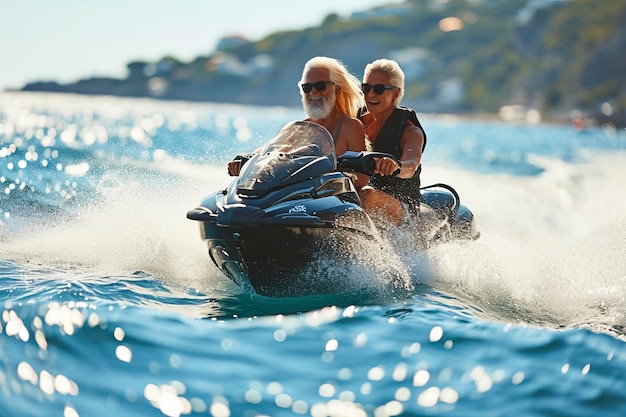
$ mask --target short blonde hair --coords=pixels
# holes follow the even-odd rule
[[[404,85],[405,77],[404,73],[399,65],[396,61],[388,59],[378,59],[369,64],[366,65],[364,72],[364,80],[368,77],[370,73],[376,71],[384,73],[388,77],[390,85],[396,86],[399,90],[399,94],[393,105],[398,106],[404,94]]]
[[[335,106],[337,110],[353,118],[357,117],[359,110],[365,106],[364,96],[361,89],[361,84],[358,78],[349,72],[345,66],[338,60],[333,58],[323,56],[319,56],[310,59],[305,65],[303,71],[300,83],[302,83],[307,72],[311,69],[327,69],[329,72],[329,80],[333,82],[339,89],[336,98]]]

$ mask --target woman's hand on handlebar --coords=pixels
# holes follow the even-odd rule
[[[375,165],[374,173],[381,176],[396,176],[400,173],[401,165],[399,162],[391,158],[384,157],[382,158],[374,158],[376,166]]]

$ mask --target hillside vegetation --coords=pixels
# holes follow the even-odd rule
[[[64,91],[91,94],[108,94],[264,105],[298,105],[300,101],[297,85],[304,63],[313,56],[322,55],[338,58],[360,79],[365,65],[375,59],[385,57],[399,60],[407,75],[404,103],[424,112],[497,112],[502,106],[511,105],[537,109],[543,113],[564,115],[575,109],[588,114],[603,112],[612,115],[623,113],[626,103],[626,0],[406,0],[403,4],[374,9],[345,18],[330,14],[316,27],[276,33],[254,42],[226,37],[217,50],[188,62],[182,62],[173,57],[165,57],[158,62],[134,62],[128,64],[129,74],[125,79],[88,79],[65,85],[54,83],[35,83],[25,86],[23,90]]]

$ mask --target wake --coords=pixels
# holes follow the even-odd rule
[[[534,162],[545,167],[545,173],[536,177],[487,176],[448,169],[428,169],[428,173],[440,178],[449,177],[459,192],[462,200],[475,214],[482,237],[476,242],[446,244],[412,256],[414,279],[457,297],[478,308],[487,318],[522,324],[529,324],[555,328],[586,327],[596,331],[623,332],[626,321],[626,262],[623,256],[626,251],[626,194],[616,191],[623,189],[622,180],[626,173],[626,154],[593,156],[583,164],[566,164],[560,161],[537,157]]]
[[[21,231],[6,237],[0,247],[0,258],[51,266],[82,269],[92,274],[112,275],[143,271],[178,284],[198,288],[212,288],[220,282],[216,270],[210,262],[205,246],[200,239],[197,223],[187,220],[186,213],[210,190],[225,186],[229,180],[223,169],[210,166],[199,166],[177,161],[169,161],[140,169],[127,167],[114,169],[104,175],[97,186],[97,197],[95,201],[82,207],[75,215],[58,217],[51,215],[45,220],[46,228],[39,224],[33,228],[27,223],[22,225]]]
[[[578,165],[542,158],[532,161],[545,167],[545,173],[535,177],[479,174],[448,167],[428,167],[423,174],[423,183],[445,182],[453,185],[475,216],[481,237],[478,241],[449,243],[424,251],[415,251],[409,236],[389,243],[389,248],[354,244],[355,259],[345,265],[324,263],[316,265],[349,282],[347,289],[371,291],[388,299],[416,296],[424,284],[433,291],[451,295],[474,312],[490,320],[555,328],[586,327],[596,331],[619,331],[626,326],[626,263],[623,258],[626,248],[626,194],[615,191],[622,189],[621,179],[626,176],[626,155],[597,155]],[[185,215],[205,194],[228,185],[229,179],[222,166],[202,166],[168,159],[142,168],[120,167],[107,173],[98,184],[96,203],[84,207],[74,216],[57,220],[52,214],[46,221],[47,227],[27,228],[2,240],[0,259],[85,270],[87,274],[128,276],[139,270],[179,287],[193,288],[207,294],[236,290],[231,282],[214,267],[200,238],[197,223],[186,219]]]

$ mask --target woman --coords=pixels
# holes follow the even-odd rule
[[[421,157],[426,144],[426,135],[414,111],[404,107],[400,107],[399,103],[404,93],[404,74],[398,63],[392,60],[381,59],[368,64],[365,69],[362,87],[365,97],[368,112],[360,118],[364,123],[368,146],[375,151],[390,153],[396,157],[401,164],[397,164],[392,158],[380,158],[376,160],[375,175],[370,178],[369,185],[362,188],[360,193],[364,208],[369,212],[389,220],[395,224],[399,224],[405,216],[405,210],[414,213],[419,212]]]

